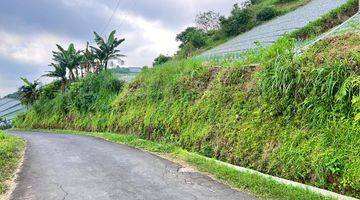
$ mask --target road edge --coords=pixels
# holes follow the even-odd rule
[[[270,198],[280,198],[278,196],[266,193],[267,190],[260,192],[255,190],[248,185],[242,186],[232,181],[220,176],[213,171],[205,168],[203,162],[207,165],[211,164],[212,165],[229,170],[229,171],[234,170],[240,175],[250,176],[244,178],[253,178],[258,179],[258,182],[265,183],[262,187],[266,187],[265,185],[273,184],[289,191],[293,192],[295,191],[300,194],[299,199],[329,199],[352,200],[356,200],[356,198],[343,195],[323,189],[293,181],[262,173],[258,171],[234,165],[211,158],[206,157],[195,153],[189,152],[180,148],[167,144],[163,146],[164,144],[142,139],[132,135],[125,135],[113,133],[99,132],[87,132],[72,130],[42,129],[12,129],[12,131],[38,132],[54,134],[67,134],[89,136],[115,143],[129,146],[155,155],[173,162],[182,166],[186,170],[195,171],[203,174],[221,183],[225,184],[238,191],[243,192],[258,197],[267,199]],[[118,138],[113,137],[115,134]]]

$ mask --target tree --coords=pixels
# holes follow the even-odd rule
[[[44,76],[55,78],[57,78],[61,79],[61,87],[64,92],[67,79],[66,81],[66,67],[64,65],[52,63],[48,66],[51,66],[55,69],[52,71],[48,71],[47,74],[43,75]]]
[[[222,17],[220,19],[221,27],[222,29],[227,35],[232,36],[236,35],[243,32],[247,30],[250,24],[251,20],[251,15],[252,17],[250,10],[245,7],[241,7],[237,4],[234,4],[234,6],[231,12],[231,14],[228,18]]]
[[[85,71],[83,72],[82,70],[82,78],[84,73],[87,74],[91,72],[91,69],[94,73],[96,70],[95,68],[96,64],[95,62],[96,56],[93,51],[92,52],[89,48],[89,42],[87,42],[86,50],[82,51],[82,56],[80,66],[83,69],[80,69]]]
[[[40,84],[39,82],[35,80],[33,83],[28,80],[28,79],[21,77],[21,79],[24,83],[24,85],[19,88],[20,95],[20,99],[21,103],[27,106],[29,106],[33,104],[38,98],[40,94],[40,87],[39,89]]]
[[[69,72],[69,79],[73,81],[79,77],[78,68],[80,64],[82,58],[81,51],[77,51],[75,48],[74,44],[71,43],[66,50],[62,47],[60,45],[56,45],[59,51],[53,51],[53,62],[54,60],[58,66],[65,67]]]
[[[273,7],[269,7],[271,6],[267,7],[266,7],[259,11],[259,12],[256,17],[258,20],[262,21],[266,21],[271,19],[277,16],[278,15],[278,11]]]
[[[160,54],[157,58],[154,59],[153,66],[155,66],[163,64],[167,62],[172,59],[171,57],[163,55],[164,54]]]
[[[205,32],[205,33],[209,32],[207,31],[216,30],[220,28],[220,14],[212,11],[207,11],[209,12],[205,12],[201,13],[201,12],[197,15],[195,20],[197,28]]]
[[[125,39],[117,39],[115,36],[116,31],[115,30],[110,33],[110,34],[107,40],[108,41],[106,41],[95,32],[94,33],[95,37],[95,41],[97,45],[97,47],[91,46],[90,47],[93,51],[100,65],[99,67],[104,67],[105,71],[107,69],[108,61],[111,59],[119,59],[122,61],[119,57],[125,57],[125,55],[120,54],[120,51],[116,49],[121,43],[125,41]]]
[[[190,44],[196,48],[200,48],[206,45],[207,39],[205,32],[194,27],[189,27],[176,36],[176,40],[182,42],[181,46],[180,44],[180,48],[181,48],[187,44]]]

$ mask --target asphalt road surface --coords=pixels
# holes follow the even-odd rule
[[[235,190],[196,172],[184,172],[179,165],[149,153],[126,146],[113,143],[96,138],[83,136],[39,133],[30,133],[13,131],[11,134],[22,137],[28,142],[23,166],[16,181],[17,185],[11,197],[12,200],[103,200],[111,199],[135,200],[174,200],[178,199],[191,200],[199,200],[203,199],[210,200],[217,199],[221,200],[256,199],[249,195]]]

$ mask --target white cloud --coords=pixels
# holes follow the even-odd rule
[[[122,22],[122,23],[132,27],[132,31],[123,33],[126,40],[124,47],[125,54],[129,55],[127,59],[129,65],[137,66],[141,66],[146,64],[150,64],[155,57],[161,53],[171,55],[178,49],[178,42],[175,41],[176,32],[166,28],[158,21],[149,21],[142,17],[125,11],[119,11],[114,16],[114,20]],[[127,44],[136,47],[133,49],[126,48]]]
[[[82,42],[48,33],[40,33],[27,35],[23,35],[2,31],[0,31],[0,55],[17,61],[25,64],[40,65],[47,65],[51,60],[51,51],[57,48],[54,44],[58,44],[66,46],[71,42],[78,46],[80,45],[84,46]]]

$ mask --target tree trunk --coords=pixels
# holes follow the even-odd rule
[[[107,69],[108,61],[106,60],[104,60],[104,66],[105,72]]]
[[[76,66],[75,71],[76,79],[80,78],[79,77],[79,74],[78,69]]]
[[[67,79],[63,77],[61,83],[61,91],[64,92],[65,92],[66,80]]]
[[[75,80],[75,76],[73,70],[69,70],[69,74],[70,72],[69,77],[69,78],[71,81]]]

